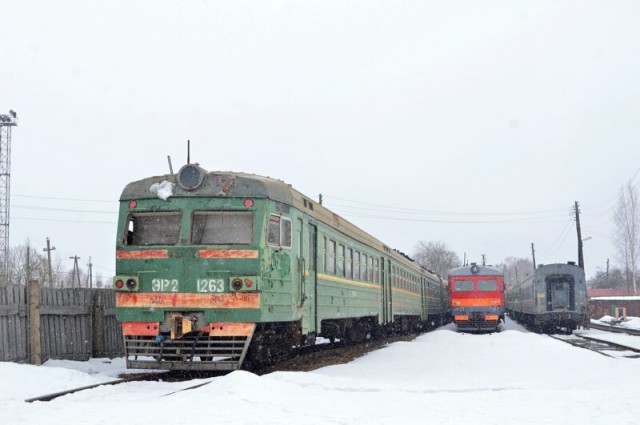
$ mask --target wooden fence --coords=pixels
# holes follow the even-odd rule
[[[123,355],[123,347],[121,327],[115,318],[115,296],[112,290],[102,289],[61,289],[41,288],[37,282],[31,282],[28,288],[21,286],[0,287],[0,361],[27,362],[38,364],[49,359],[87,360],[91,357],[115,357]]]

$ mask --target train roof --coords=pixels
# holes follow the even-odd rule
[[[448,274],[450,276],[473,276],[477,275],[482,276],[502,275],[502,272],[498,269],[494,267],[483,265],[479,265],[472,263],[471,265],[467,266],[458,267],[450,270]]]
[[[428,271],[410,259],[405,255],[391,248],[353,224],[299,192],[286,182],[274,178],[239,172],[222,171],[204,172],[202,183],[194,190],[186,190],[178,184],[178,174],[168,174],[151,177],[129,183],[125,186],[119,201],[128,201],[134,199],[157,198],[157,195],[151,192],[150,187],[155,183],[166,181],[173,183],[172,197],[244,197],[265,198],[291,206],[303,211],[318,220],[343,233],[384,253],[424,274],[430,274],[436,280],[438,276]]]

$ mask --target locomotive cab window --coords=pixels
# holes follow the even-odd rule
[[[484,280],[480,279],[482,280],[478,280],[478,291],[487,292],[491,291],[495,291],[498,289],[497,282],[496,280]]]
[[[269,218],[267,241],[269,245],[274,245],[289,248],[291,247],[292,233],[292,225],[290,219],[271,214]]]
[[[459,281],[455,281],[454,288],[455,292],[468,292],[473,291],[474,287],[474,282],[471,280],[457,280]]]
[[[181,225],[181,212],[149,212],[147,213],[141,213],[131,214],[128,218],[125,241],[126,245],[140,246],[161,245],[173,245],[177,243],[179,236]]]
[[[253,239],[253,213],[250,211],[195,211],[192,216],[191,243],[201,245],[251,244]]]

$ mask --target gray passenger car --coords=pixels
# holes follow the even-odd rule
[[[506,299],[507,311],[512,318],[526,325],[545,332],[554,332],[562,327],[568,334],[580,326],[586,326],[588,322],[588,316],[585,273],[583,269],[571,262],[566,264],[558,264],[540,265],[531,276],[507,288]]]

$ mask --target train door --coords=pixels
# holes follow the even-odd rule
[[[303,333],[307,334],[317,332],[317,292],[316,288],[317,274],[317,226],[309,222],[308,229],[308,242],[302,251],[303,255],[303,278],[301,290],[304,320],[303,321]]]
[[[547,293],[547,311],[564,310],[575,310],[575,304],[574,283],[572,275],[554,275],[546,277]]]

